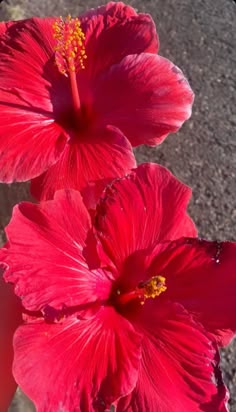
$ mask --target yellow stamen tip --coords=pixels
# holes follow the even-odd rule
[[[144,300],[148,298],[152,298],[153,299],[155,298],[167,290],[167,286],[165,284],[166,279],[162,276],[153,276],[144,286]]]
[[[64,21],[61,17],[54,22],[52,26],[53,28],[53,35],[56,41],[55,50],[56,54],[55,58],[57,66],[59,70],[62,74],[68,74],[69,71],[75,71],[80,69],[84,69],[84,60],[87,58],[85,50],[85,35],[81,27],[81,24],[78,18],[72,18],[69,14]]]

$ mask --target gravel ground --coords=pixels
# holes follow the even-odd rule
[[[190,206],[190,213],[197,224],[201,236],[210,239],[236,239],[236,205],[235,188],[236,166],[236,142],[235,138],[236,116],[235,110],[236,96],[235,64],[236,60],[236,3],[232,0],[198,0],[194,1],[182,0],[130,0],[129,4],[141,11],[151,13],[157,25],[161,43],[160,54],[172,60],[185,72],[196,94],[192,118],[188,121],[177,135],[172,135],[158,148],[141,147],[136,150],[138,161],[154,161],[169,167],[174,174],[193,188],[193,199]],[[98,0],[55,0],[48,1],[26,0],[18,1],[11,0],[0,5],[0,19],[18,19],[38,15],[75,15],[87,8],[101,4]],[[0,243],[3,242],[3,228],[8,221],[11,214],[12,206],[20,200],[28,198],[27,184],[16,184],[11,187],[0,184]],[[222,366],[227,384],[231,393],[231,412],[236,412],[236,345],[234,341],[222,354]],[[33,410],[28,401],[18,392],[10,411],[29,412]]]

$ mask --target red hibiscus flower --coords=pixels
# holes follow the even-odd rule
[[[227,392],[220,374],[216,344],[226,344],[233,336],[236,326],[235,294],[236,290],[236,244],[228,242],[219,243],[197,239],[195,226],[186,211],[191,192],[163,167],[153,164],[143,164],[125,177],[108,186],[92,221],[78,191],[58,191],[53,199],[37,205],[24,202],[15,207],[12,220],[6,230],[9,241],[8,248],[2,250],[1,259],[5,268],[5,281],[15,283],[15,293],[21,297],[24,308],[24,324],[18,328],[14,338],[14,375],[18,383],[36,404],[39,412],[107,411],[112,403],[118,412],[200,412],[226,412]]]
[[[75,19],[68,17],[65,21],[53,18],[34,18],[18,22],[0,23],[0,97],[1,113],[0,136],[0,178],[2,182],[25,181],[33,178],[31,189],[34,196],[40,199],[51,199],[56,189],[73,188],[83,190],[89,183],[93,186],[98,180],[103,188],[108,179],[123,175],[136,164],[132,152],[132,147],[145,143],[152,145],[160,143],[168,133],[177,131],[191,113],[193,94],[181,71],[170,62],[156,54],[158,50],[158,40],[154,24],[150,16],[136,13],[134,9],[121,3],[110,2],[106,5],[90,11]]]

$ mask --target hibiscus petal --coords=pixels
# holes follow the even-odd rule
[[[107,24],[113,25],[112,24],[112,20],[116,20],[121,21],[137,15],[137,13],[134,8],[121,2],[117,2],[111,1],[104,5],[100,6],[99,7],[90,9],[80,16],[80,18],[85,20],[86,21],[92,18],[97,16],[100,17],[104,17],[104,20],[107,20]]]
[[[147,163],[141,165],[126,177],[115,182],[107,188],[104,195],[97,208],[95,222],[95,227],[103,247],[107,253],[113,260],[117,268],[121,268],[126,258],[134,252],[149,248],[159,242],[166,240],[173,240],[183,235],[188,236],[192,236],[196,235],[196,229],[191,219],[186,212],[186,208],[191,195],[191,190],[174,177],[168,170],[163,167],[156,164]]]
[[[1,112],[0,135],[0,180],[9,183],[15,180],[24,181],[43,173],[46,169],[58,160],[68,138],[59,125],[55,121],[63,110],[60,104],[63,99],[68,103],[69,93],[65,93],[65,84],[54,63],[53,54],[53,45],[55,41],[52,36],[52,25],[53,19],[39,19],[35,18],[7,25],[7,30],[0,43],[0,106]]]
[[[0,35],[3,35],[5,33],[6,29],[6,23],[4,22],[0,22]]]
[[[139,371],[139,377],[136,388],[128,398],[121,400],[118,411],[141,412],[180,412],[186,411],[197,412],[201,411],[208,412],[228,412],[227,406],[228,394],[222,380],[218,364],[219,357],[216,350],[212,345],[201,325],[197,324],[185,310],[179,305],[168,305],[158,304],[158,301],[147,301],[140,309],[138,316],[132,319],[135,325],[145,336],[142,342],[142,358]]]
[[[14,181],[26,181],[42,173],[59,159],[68,139],[61,129],[47,114],[40,110],[30,108],[30,106],[22,104],[21,99],[16,97],[15,93],[9,93],[0,89],[0,99],[4,99],[4,104],[0,101],[1,118],[0,131],[1,136],[0,141],[0,180],[6,183],[10,183]]]
[[[9,22],[0,22],[0,36],[4,35],[7,29],[8,25]]]
[[[96,131],[87,138],[82,139],[74,143],[68,144],[59,161],[53,166],[43,175],[33,180],[31,184],[31,193],[37,198],[43,200],[52,198],[56,190],[63,188],[73,188],[81,191],[88,207],[93,207],[96,203],[103,189],[110,180],[123,175],[136,165],[135,159],[130,144],[121,133],[116,129],[111,127],[106,129]]]
[[[217,343],[225,346],[236,332],[236,304],[235,300],[236,292],[236,243],[226,242],[212,242],[196,239],[183,239],[175,243],[163,253],[157,256],[150,268],[150,274],[156,271],[166,277],[167,283],[167,287],[166,296],[173,301],[179,302],[200,321],[209,332],[217,339]]]
[[[46,112],[52,119],[56,118],[58,122],[62,121],[62,115],[65,115],[65,110],[72,111],[72,99],[69,80],[59,72],[58,68],[55,63],[55,51],[56,41],[53,35],[53,24],[56,18],[31,18],[26,20],[7,23],[7,29],[4,37],[2,35],[0,46],[0,100],[2,105],[10,103],[4,94],[4,89],[20,98],[21,108],[27,110],[27,105],[32,110]],[[12,103],[14,103],[14,97],[12,97]]]
[[[50,82],[48,78],[49,72],[53,78],[53,74],[58,79],[58,71],[53,61],[55,42],[52,25],[56,18],[48,18],[44,19],[38,18],[32,18],[12,23],[7,23],[6,27],[5,36],[2,36],[0,46],[0,87],[14,87],[25,90],[34,90],[36,95],[49,96]],[[32,104],[34,103],[32,98]]]
[[[96,81],[95,96],[95,101],[96,111],[104,123],[113,125],[119,128],[131,142],[132,146],[136,146],[143,144],[155,145],[161,143],[166,136],[171,132],[176,132],[190,116],[194,96],[192,91],[182,72],[169,61],[162,57],[156,55],[143,53],[139,55],[127,56],[118,64],[114,65],[108,70]]]
[[[1,384],[0,399],[0,410],[5,412],[8,408],[17,386],[12,374],[13,350],[12,340],[15,329],[21,324],[21,307],[19,299],[15,296],[11,285],[7,285],[2,278],[1,268],[0,271],[0,366],[0,380]]]
[[[120,62],[126,55],[137,54],[144,52],[153,53],[157,53],[159,44],[154,22],[150,16],[145,14],[137,14],[133,8],[120,2],[116,3],[110,2],[106,5],[90,10],[80,17],[83,30],[85,34],[85,47],[87,56],[86,65],[86,72],[90,77],[94,77],[111,65]]]
[[[134,330],[131,324],[115,312],[113,308],[100,308],[96,316],[88,320],[80,320],[75,317],[67,318],[61,323],[49,325],[40,321],[20,327],[16,333],[14,345],[15,349],[14,374],[17,381],[27,395],[35,402],[38,412],[54,412],[59,410],[64,412],[79,411],[87,412],[96,411],[102,412],[106,410],[114,400],[130,392],[136,384],[140,357],[140,336]]]
[[[90,271],[83,253],[86,247],[89,253],[93,253],[93,248],[87,240],[91,224],[89,214],[83,203],[79,192],[71,191],[62,191],[57,193],[54,200],[37,205],[28,203],[22,203],[14,208],[13,217],[6,230],[9,241],[6,257],[0,256],[8,267],[4,276],[7,282],[12,282],[16,285],[15,290],[16,294],[21,297],[24,305],[29,311],[45,310],[51,314],[51,308],[61,310],[67,307],[87,304],[107,298],[110,292],[110,282],[105,273],[101,270]]]

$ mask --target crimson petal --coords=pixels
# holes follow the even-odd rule
[[[157,243],[166,240],[172,240],[184,236],[196,236],[196,229],[191,219],[186,212],[186,208],[191,195],[191,190],[174,177],[168,170],[163,167],[156,164],[147,163],[141,165],[126,177],[115,182],[107,188],[102,199],[97,208],[95,222],[95,227],[104,248],[108,256],[112,258],[117,268],[121,269],[126,258],[135,252],[151,247]]]
[[[15,23],[13,22],[0,22],[0,36],[3,36],[8,28],[9,27]]]
[[[96,111],[105,124],[111,124],[119,128],[127,137],[133,146],[137,146],[143,144],[155,145],[161,143],[166,136],[171,132],[176,132],[182,125],[184,121],[190,117],[193,100],[193,93],[188,83],[180,69],[175,66],[171,62],[164,58],[156,55],[145,53],[138,55],[127,56],[118,64],[112,66],[96,81],[95,96],[95,101]]]
[[[83,253],[86,248],[94,247],[87,242],[88,233],[91,226],[89,214],[83,203],[79,192],[73,191],[57,192],[54,200],[37,205],[24,202],[15,207],[12,219],[6,230],[9,241],[6,257],[0,256],[8,268],[4,275],[6,281],[16,284],[15,293],[22,298],[23,304],[28,310],[37,311],[50,307],[61,310],[65,307],[69,307],[93,303],[99,299],[105,299],[109,296],[111,285],[105,273],[99,269],[90,271]]]
[[[5,98],[3,107],[0,102],[1,117],[0,134],[1,132],[0,147],[0,180],[6,183],[11,183],[15,181],[25,181],[42,173],[59,159],[64,149],[68,138],[63,133],[61,128],[55,124],[53,120],[40,110],[34,109],[32,110],[29,105],[24,106],[19,98],[14,94],[1,90],[1,98],[7,94],[12,96]],[[10,105],[5,105],[7,99]]]
[[[55,105],[55,90],[59,90],[64,99],[68,101],[68,96],[64,94],[64,88],[55,87],[61,77],[53,61],[53,45],[55,41],[52,35],[52,25],[53,19],[39,19],[35,18],[6,25],[7,29],[0,44],[0,106],[1,112],[0,135],[0,180],[9,183],[15,180],[24,181],[39,175],[58,160],[69,138],[55,121],[55,116],[58,116],[58,109]]]
[[[144,52],[153,53],[157,53],[159,44],[154,22],[150,16],[145,14],[137,14],[133,8],[121,2],[109,2],[108,4],[89,11],[79,17],[85,34],[85,47],[87,56],[86,65],[86,72],[88,76],[93,78],[111,65],[120,62],[126,55],[137,54]]]
[[[180,303],[199,321],[203,324],[206,330],[213,334],[219,345],[227,345],[236,332],[236,304],[235,300],[236,292],[236,243],[226,242],[212,242],[199,239],[189,239],[182,239],[168,246],[166,252],[160,253],[154,260],[149,270],[150,273],[157,271],[167,278],[167,290],[165,294],[167,298]]]
[[[78,411],[89,412],[93,411],[102,412],[106,410],[112,402],[130,392],[136,384],[140,359],[140,336],[134,330],[131,324],[115,312],[113,308],[101,308],[94,318],[87,320],[80,320],[75,317],[71,317],[58,324],[46,324],[40,321],[20,327],[16,333],[14,344],[15,350],[14,374],[17,381],[27,395],[35,402],[38,412],[53,412],[61,410],[65,412]]]
[[[51,60],[54,55],[55,40],[53,36],[53,30],[52,25],[56,18],[32,18],[16,22],[11,22],[6,24],[5,36],[2,36],[0,46],[0,53],[1,57],[0,64],[0,87],[17,88],[24,90],[34,90],[36,95],[49,96],[50,81],[48,75],[51,71],[51,78],[54,74],[58,79],[58,70]],[[35,102],[32,98],[32,104]]]
[[[116,129],[111,127],[101,130],[97,130],[90,134],[89,138],[85,138],[73,143],[68,144],[59,161],[41,176],[33,180],[31,184],[31,193],[38,199],[43,200],[52,198],[56,190],[64,188],[70,188],[80,190],[84,196],[87,206],[94,207],[102,191],[108,182],[117,177],[123,176],[125,174],[136,165],[131,146],[122,134]]]
[[[217,351],[211,343],[201,325],[196,323],[181,305],[173,304],[158,304],[158,301],[147,301],[141,309],[138,317],[132,319],[138,330],[142,331],[145,336],[142,342],[142,355],[137,386],[130,396],[120,401],[118,412],[147,412],[181,412],[186,411],[197,412],[201,411],[208,412],[227,412],[228,393],[223,383],[218,365],[219,358]]]

